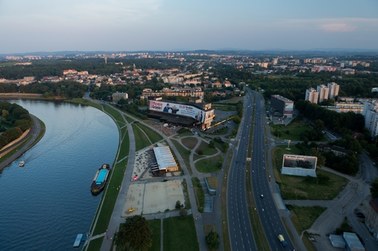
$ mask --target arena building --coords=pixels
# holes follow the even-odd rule
[[[295,155],[288,154],[284,154],[283,159],[282,165],[281,174],[297,176],[307,176],[316,177],[316,173],[317,157],[313,156]]]
[[[170,101],[156,100],[149,100],[149,116],[160,119],[161,121],[188,126],[199,126],[203,130],[209,129],[214,118],[214,109],[211,108],[211,103],[204,103],[200,104],[194,103],[182,103]]]

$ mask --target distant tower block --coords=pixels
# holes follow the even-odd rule
[[[105,55],[104,60],[105,64],[107,64],[107,57]]]

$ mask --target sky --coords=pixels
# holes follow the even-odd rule
[[[378,0],[176,0],[0,0],[0,54],[45,51],[98,51],[175,50],[189,50],[206,49],[210,50],[229,49],[262,50],[301,50],[324,49],[367,49],[378,50]]]

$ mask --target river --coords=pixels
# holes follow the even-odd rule
[[[40,142],[0,173],[0,250],[71,250],[76,234],[88,232],[102,195],[95,197],[90,194],[90,184],[97,170],[102,163],[113,164],[118,146],[119,136],[115,123],[105,114],[95,108],[64,103],[56,103],[44,101],[26,100],[15,100],[10,102],[17,103],[42,120],[46,126],[46,133]],[[24,159],[26,163],[24,167],[17,167],[20,159]]]

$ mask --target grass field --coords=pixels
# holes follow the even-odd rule
[[[164,220],[164,242],[163,240],[164,251],[195,251],[199,250],[193,217],[191,216],[169,218]]]
[[[303,207],[288,205],[287,208],[291,211],[292,215],[292,220],[296,228],[298,233],[300,234],[305,230],[311,227],[315,220],[324,212],[326,208],[321,207],[317,206],[313,207]]]
[[[236,111],[236,106],[233,104],[225,104],[217,103],[213,103],[212,106],[212,108],[223,111]]]
[[[288,125],[287,126],[281,125],[271,125],[272,130],[272,134],[279,138],[284,139],[297,140],[301,140],[301,135],[306,132],[311,132],[312,128],[312,127],[308,125],[304,122],[301,120],[296,119]]]
[[[279,147],[275,148],[273,154],[275,178],[280,187],[282,196],[285,199],[326,199],[324,200],[333,199],[343,188],[347,182],[345,178],[326,172],[320,169],[317,169],[318,178],[302,177],[298,176],[280,175],[280,168],[282,164],[282,157],[284,153],[298,154],[300,150],[293,146],[290,151],[285,149],[285,147]]]
[[[197,170],[200,172],[205,173],[209,173],[219,171],[222,166],[223,162],[223,156],[221,155],[217,155],[213,157],[200,160],[197,161],[195,165]]]
[[[199,155],[212,155],[218,152],[217,151],[215,148],[210,147],[210,145],[203,141],[204,142],[200,142],[202,143],[197,147],[196,152]]]
[[[157,220],[152,220],[148,221],[152,234],[152,245],[150,249],[148,250],[153,251],[160,251],[161,230],[161,220],[159,219],[155,219]]]

